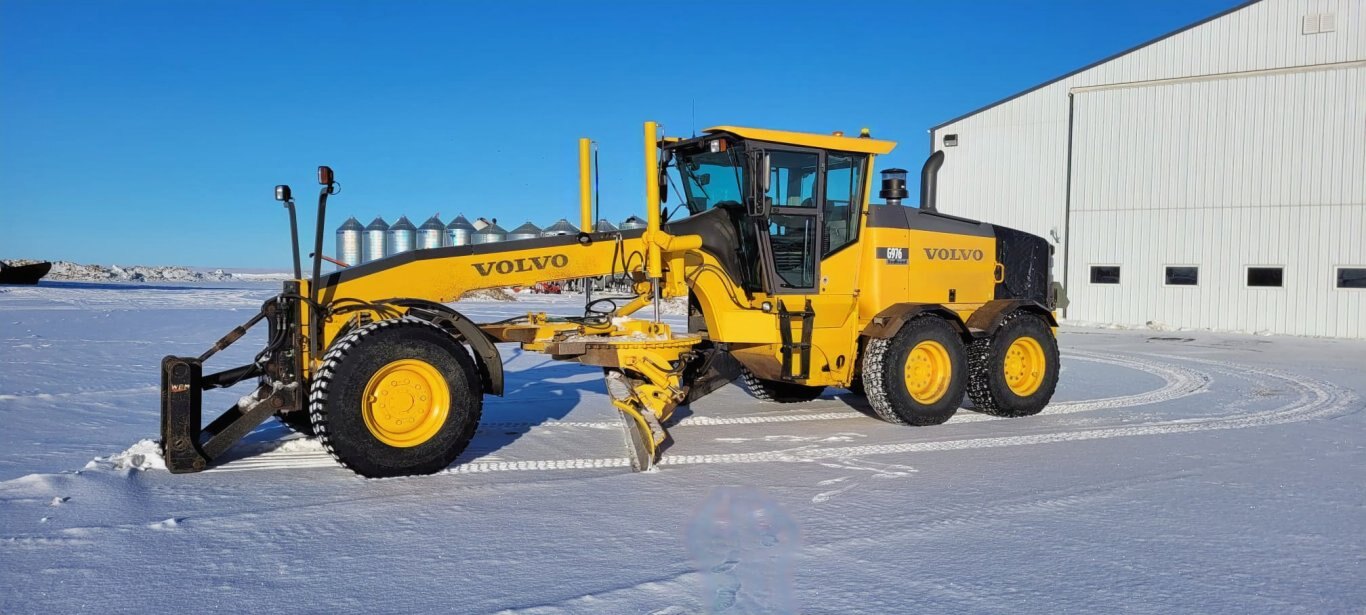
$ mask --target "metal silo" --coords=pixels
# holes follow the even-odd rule
[[[595,232],[614,232],[620,230],[606,219],[600,219],[595,226]]]
[[[542,230],[542,236],[546,237],[568,235],[578,235],[579,229],[567,221],[568,220],[563,218]]]
[[[453,246],[461,246],[470,244],[472,234],[477,230],[462,214],[451,221],[446,227],[446,245]]]
[[[417,245],[418,249],[428,249],[439,248],[444,245],[445,225],[439,218],[439,214],[435,214],[421,225],[417,232]]]
[[[358,265],[361,261],[363,227],[356,218],[350,217],[341,225],[337,228],[335,246],[336,259],[350,266]]]
[[[384,258],[387,254],[386,248],[389,226],[382,218],[377,216],[364,230],[361,262],[369,262]]]
[[[511,240],[516,240],[537,238],[541,236],[542,230],[528,220],[524,225],[519,226],[508,232],[506,239]]]
[[[402,216],[389,228],[388,255],[397,254],[413,250],[415,245],[416,231],[416,227],[404,216]]]
[[[643,229],[647,227],[647,222],[639,217],[633,215],[622,222],[620,228],[622,230],[628,230]]]
[[[507,232],[495,223],[491,223],[472,234],[471,244],[484,244],[498,242],[505,240],[507,236]]]

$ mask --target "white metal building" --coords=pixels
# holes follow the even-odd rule
[[[1064,315],[1072,320],[1357,338],[1366,338],[1366,36],[1366,0],[1257,0],[1240,6],[930,129],[931,149],[944,149],[947,158],[939,175],[938,206],[943,211],[1026,230],[1057,241],[1054,276],[1065,283],[1070,304]]]

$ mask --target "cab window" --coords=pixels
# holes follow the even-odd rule
[[[822,255],[826,255],[857,240],[859,223],[866,156],[830,153],[827,158],[825,189],[824,220]]]
[[[789,207],[814,208],[819,155],[814,153],[777,150],[770,153],[770,175],[769,188],[766,194],[770,204],[775,207]]]
[[[770,217],[769,226],[769,239],[773,257],[773,268],[781,288],[812,289],[815,285],[816,261],[815,257],[816,245],[816,217],[811,215],[789,215],[775,214]]]
[[[697,214],[722,204],[738,205],[743,202],[742,183],[743,154],[734,147],[723,151],[710,152],[680,153],[677,169],[682,181],[690,214]]]

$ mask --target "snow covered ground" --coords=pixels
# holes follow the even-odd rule
[[[481,430],[464,458],[441,476],[365,481],[336,466],[317,445],[270,421],[232,452],[233,460],[204,474],[171,475],[157,467],[157,365],[165,354],[195,354],[250,315],[278,286],[247,283],[143,284],[47,282],[37,287],[0,287],[0,612],[414,612],[623,613],[765,612],[856,613],[981,612],[1361,612],[1366,606],[1366,343],[1295,338],[1064,328],[1064,370],[1055,403],[1037,418],[995,419],[965,409],[947,425],[917,429],[878,422],[859,399],[837,390],[802,406],[762,405],[731,385],[681,411],[660,470],[633,475],[598,371],[507,348],[508,395],[487,400]],[[525,297],[518,303],[466,302],[459,307],[478,321],[534,310],[573,313],[568,298]],[[222,366],[246,361],[262,341],[252,336],[221,355]],[[206,395],[206,413],[245,391]]]

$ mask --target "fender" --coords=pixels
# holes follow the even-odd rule
[[[940,317],[948,322],[962,335],[967,335],[968,329],[955,312],[940,304],[928,303],[908,303],[895,304],[886,308],[873,318],[864,328],[861,335],[865,337],[877,339],[887,339],[892,337],[899,331],[903,324],[921,315],[930,314]]]
[[[1039,315],[1052,327],[1058,327],[1056,318],[1052,311],[1036,301],[1022,299],[993,300],[985,304],[971,315],[966,323],[968,331],[975,337],[982,337],[992,335],[1007,316],[1017,310],[1022,310]]]
[[[473,321],[451,308],[442,304],[418,299],[403,299],[387,302],[392,305],[409,308],[408,314],[454,330],[475,352],[475,358],[480,371],[484,392],[502,396],[504,389],[504,374],[501,356],[493,340],[478,327]]]

